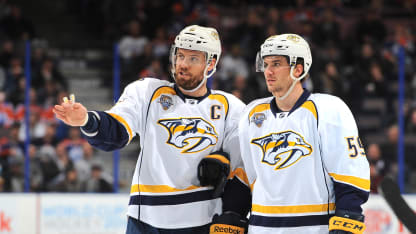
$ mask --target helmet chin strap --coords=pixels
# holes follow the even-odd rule
[[[307,73],[305,73],[301,76],[298,78],[294,77],[293,74],[293,73],[295,66],[292,66],[290,72],[290,76],[293,81],[287,92],[282,96],[280,97],[276,97],[279,98],[277,99],[281,101],[287,98],[289,94],[293,91],[293,87],[294,88],[296,83],[301,80],[305,77]]]

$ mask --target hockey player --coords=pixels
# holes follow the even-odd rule
[[[270,37],[262,44],[256,60],[256,70],[264,73],[267,86],[273,97],[258,99],[248,105],[239,124],[240,146],[245,169],[252,192],[252,210],[249,221],[249,233],[333,233],[362,233],[365,228],[361,205],[367,201],[370,187],[369,167],[353,116],[346,104],[339,98],[324,94],[313,94],[302,88],[301,80],[306,77],[312,63],[312,57],[308,43],[300,36],[293,34],[283,34]]]
[[[213,28],[192,25],[184,28],[176,38],[170,53],[171,71],[176,83],[150,78],[141,79],[128,85],[116,104],[109,111],[88,111],[82,104],[75,102],[74,98],[65,101],[60,105],[56,105],[54,109],[57,118],[72,126],[80,126],[89,143],[100,149],[108,151],[121,148],[128,144],[136,134],[140,136],[140,151],[132,181],[128,211],[127,234],[148,233],[207,233],[214,214],[218,213],[214,223],[221,223],[221,220],[229,220],[232,215],[222,214],[221,200],[217,197],[222,194],[227,177],[234,178],[235,182],[230,182],[225,190],[233,191],[240,186],[244,191],[244,184],[239,182],[238,178],[245,174],[237,167],[242,164],[239,149],[238,133],[236,129],[240,115],[245,106],[239,99],[227,93],[207,88],[206,81],[215,71],[221,52],[221,45],[217,31]],[[247,214],[248,208],[232,210],[239,198],[223,204],[224,209],[233,213]],[[249,188],[246,187],[246,199],[250,194]],[[230,164],[234,170],[230,174]]]

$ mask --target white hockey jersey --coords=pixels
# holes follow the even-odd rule
[[[336,202],[334,184],[339,183],[339,188],[360,193],[367,199],[370,187],[369,172],[369,167],[353,116],[349,109],[342,100],[334,96],[322,94],[314,94],[304,91],[292,110],[288,112],[279,111],[276,105],[274,97],[265,98],[254,101],[248,105],[239,124],[240,146],[245,169],[252,192],[252,211],[249,224],[249,233],[328,233],[328,221],[335,211]],[[350,204],[349,197],[345,194],[343,204]]]
[[[215,213],[221,213],[221,200],[210,198],[212,187],[201,187],[197,178],[197,166],[203,157],[213,152],[221,149],[230,154],[232,169],[241,164],[237,127],[240,116],[244,108],[245,104],[232,95],[221,91],[211,90],[204,97],[198,98],[187,97],[181,93],[173,83],[150,78],[145,78],[128,85],[116,105],[106,112],[123,124],[128,132],[130,141],[135,135],[140,135],[140,145],[141,149],[136,166],[132,182],[128,215],[155,227],[173,229],[200,226],[210,223]]]

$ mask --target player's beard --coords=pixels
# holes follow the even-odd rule
[[[191,90],[197,87],[203,79],[203,72],[197,75],[191,75],[191,77],[187,78],[180,77],[179,72],[180,71],[176,71],[175,74],[175,76],[176,84],[183,89],[187,90]],[[183,72],[187,73],[186,71]]]

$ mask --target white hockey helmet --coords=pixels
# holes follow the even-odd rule
[[[221,44],[217,30],[215,28],[198,26],[199,25],[192,25],[184,28],[176,37],[174,43],[171,48],[170,56],[171,68],[171,72],[174,79],[175,79],[175,61],[176,53],[178,48],[200,51],[205,52],[206,56],[206,66],[204,72],[204,78],[199,85],[195,88],[191,90],[186,90],[191,92],[200,88],[203,83],[216,71],[216,67],[218,63],[221,53]],[[209,65],[213,58],[217,59],[216,60],[213,70],[208,74],[206,74]]]
[[[312,64],[312,57],[310,48],[308,43],[300,36],[296,34],[283,34],[279,35],[275,35],[268,38],[265,41],[261,46],[260,50],[257,54],[256,59],[256,72],[264,72],[264,61],[263,59],[267,56],[277,55],[278,56],[288,56],[291,69],[289,74],[293,81],[287,92],[282,96],[277,98],[280,100],[283,100],[290,94],[294,87],[297,82],[303,79],[307,75],[310,68]],[[298,58],[303,58],[303,66],[304,70],[303,74],[299,77],[295,77],[293,74],[294,69]]]
[[[307,74],[312,64],[312,57],[310,48],[308,43],[300,36],[296,34],[283,34],[279,35],[275,35],[268,38],[265,41],[262,45],[256,59],[256,72],[264,72],[264,67],[263,60],[265,56],[276,55],[281,55],[289,57],[289,62],[290,66],[295,66],[298,58],[303,58],[304,62],[304,72],[303,76]]]

